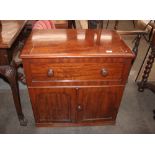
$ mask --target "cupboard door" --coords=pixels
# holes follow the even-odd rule
[[[101,121],[115,120],[119,106],[124,87],[120,86],[115,87],[113,86],[109,87],[94,87],[84,88],[80,88],[78,92],[78,102],[77,109],[78,111],[77,118],[79,122],[88,122]]]
[[[63,122],[61,123],[70,122],[74,122],[75,120],[75,110],[74,106],[75,106],[74,102],[76,101],[76,93],[75,89],[69,88],[29,88],[30,95],[32,104],[32,106],[36,122],[37,123],[52,123]]]

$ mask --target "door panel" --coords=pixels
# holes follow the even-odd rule
[[[65,122],[74,122],[75,120],[75,110],[74,106],[75,106],[74,102],[76,101],[76,94],[75,89],[69,88],[29,88],[30,93],[31,97],[31,100],[35,118],[37,123],[46,122]]]
[[[115,119],[121,98],[123,92],[123,88],[125,87],[120,86],[118,87],[97,87],[85,88],[81,88],[79,89],[78,98],[78,103],[77,107],[78,111],[78,120],[79,122],[100,121],[111,120]]]

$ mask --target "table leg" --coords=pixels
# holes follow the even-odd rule
[[[151,89],[154,93],[155,91],[155,89],[153,85],[147,82],[148,80],[149,75],[151,71],[152,66],[155,58],[155,49],[152,49],[152,50],[148,58],[146,67],[145,67],[141,82],[139,83],[138,84],[138,91],[143,92],[144,91],[144,87],[145,88]]]
[[[135,54],[137,56],[139,44],[140,44],[141,35],[137,35],[137,36],[134,41],[135,41],[135,44],[132,50]]]
[[[146,59],[148,54],[151,47],[150,45],[146,53],[140,68],[138,72],[137,77],[136,76],[135,82],[137,82],[137,80],[141,71]]]
[[[75,20],[68,20],[68,28],[71,29],[72,29],[72,26],[75,30],[76,29],[76,25]]]
[[[115,20],[114,30],[117,30],[118,28],[119,20]]]
[[[107,22],[106,29],[107,29],[109,24],[109,20],[107,20]]]
[[[0,74],[5,77],[8,81],[10,85],[12,92],[15,106],[19,121],[20,121],[20,125],[22,126],[26,126],[27,125],[27,121],[24,116],[22,110],[22,109],[20,101],[19,90],[17,78],[17,73],[16,69],[12,66],[6,65],[8,66],[0,66]]]

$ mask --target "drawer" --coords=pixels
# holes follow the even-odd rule
[[[66,62],[54,62],[44,59],[46,60],[35,61],[31,61],[29,65],[29,70],[31,73],[31,80],[32,82],[43,81],[53,82],[54,81],[79,81],[94,81],[98,80],[102,81],[121,81],[123,76],[124,63],[120,62],[88,62],[90,61],[85,62],[81,61],[82,62],[76,62],[72,61]]]

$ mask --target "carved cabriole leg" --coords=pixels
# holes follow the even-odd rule
[[[152,50],[148,58],[146,67],[145,67],[141,82],[139,83],[138,84],[138,90],[141,92],[145,91],[144,90],[144,88],[149,88],[149,85],[147,85],[148,78],[151,71],[152,66],[155,58],[155,48],[152,48]]]
[[[0,66],[0,74],[5,77],[8,81],[11,87],[12,92],[15,106],[17,113],[20,123],[21,126],[25,126],[27,125],[27,121],[24,116],[22,110],[20,102],[19,89],[17,79],[17,73],[15,68],[11,66],[7,65],[8,66]]]
[[[15,57],[13,59],[11,63],[11,67],[12,66],[16,69],[18,81],[19,81],[25,85],[26,85],[25,75],[22,73],[17,71],[20,65],[22,65],[22,61],[23,60],[19,59],[20,50]]]

